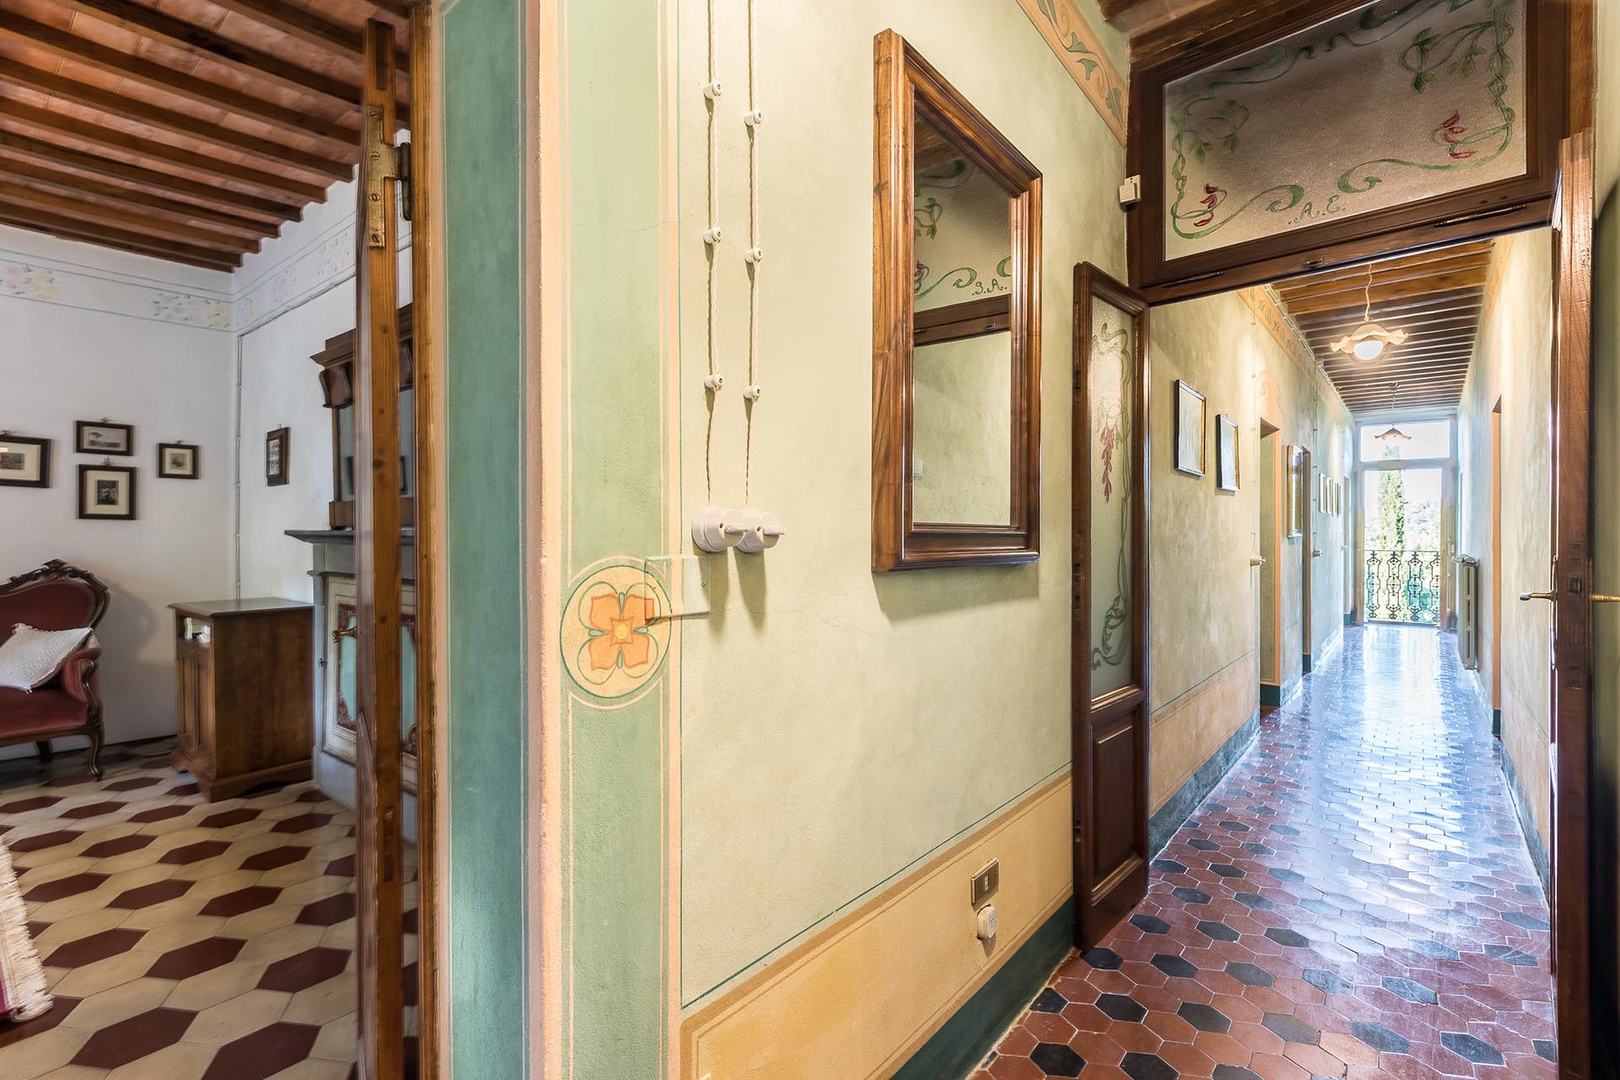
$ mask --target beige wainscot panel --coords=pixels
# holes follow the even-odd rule
[[[1259,708],[1258,654],[1252,650],[1157,712],[1153,715],[1150,740],[1151,764],[1150,808],[1155,812],[1165,805],[1206,761],[1210,759]]]
[[[687,1080],[817,1080],[889,1076],[950,1018],[1071,894],[1071,784],[1066,772],[942,855],[683,1023],[681,1076]],[[998,911],[999,937],[991,948],[977,941],[969,888],[973,874],[992,858],[1000,860],[1000,888],[991,901]]]

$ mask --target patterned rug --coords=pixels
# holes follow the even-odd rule
[[[33,1019],[48,1011],[52,1005],[43,968],[29,932],[26,911],[9,852],[4,842],[0,838],[0,1018],[21,1021]]]

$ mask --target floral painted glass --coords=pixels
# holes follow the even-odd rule
[[[1132,416],[1134,351],[1132,315],[1099,298],[1093,298],[1089,385],[1091,397],[1089,442],[1092,454],[1091,521],[1091,671],[1093,700],[1132,684],[1134,670],[1132,613],[1132,494],[1139,479],[1132,474]]]

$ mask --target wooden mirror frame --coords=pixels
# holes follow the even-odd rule
[[[875,37],[874,227],[873,570],[877,572],[938,567],[1029,563],[1038,558],[1040,483],[1039,372],[1041,228],[1041,173],[893,29]],[[1011,329],[1011,500],[1009,524],[915,523],[912,514],[914,344],[917,327],[914,315],[913,174],[914,118],[919,111],[1010,194],[1014,280],[1006,315],[996,320],[996,329]]]
[[[1568,5],[1558,0],[1526,0],[1526,169],[1521,175],[1464,189],[1174,259],[1165,258],[1165,86],[1176,80],[1366,5],[1370,0],[1293,0],[1227,23],[1204,35],[1182,23],[1172,24],[1186,33],[1178,41],[1167,26],[1132,62],[1126,171],[1140,178],[1140,201],[1128,210],[1127,229],[1131,284],[1154,303],[1198,297],[1362,261],[1394,251],[1414,251],[1546,225],[1551,219],[1560,141],[1568,124],[1564,85],[1569,55]],[[1211,21],[1207,13],[1199,15],[1201,29]]]

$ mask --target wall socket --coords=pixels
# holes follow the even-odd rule
[[[971,906],[977,908],[997,891],[999,884],[999,860],[992,860],[978,871],[972,878],[971,887]]]

